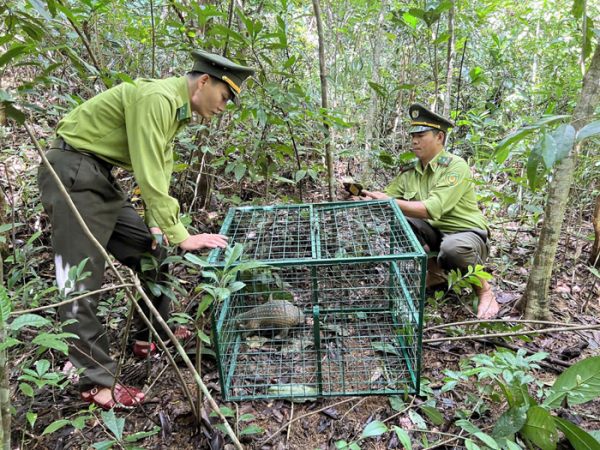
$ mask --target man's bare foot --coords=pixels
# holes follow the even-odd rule
[[[483,319],[488,319],[493,317],[498,314],[499,310],[499,305],[497,302],[489,284],[486,279],[480,279],[483,285],[480,287],[475,286],[475,290],[479,300],[477,315],[478,318]]]

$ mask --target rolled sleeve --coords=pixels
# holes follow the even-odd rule
[[[470,172],[466,163],[454,165],[446,169],[426,199],[422,201],[433,220],[438,221],[456,206],[465,193],[470,184]]]
[[[172,168],[172,148],[168,143],[166,137],[175,113],[175,109],[169,99],[159,94],[154,94],[143,97],[125,108],[125,116],[127,131],[127,140],[133,169],[146,209],[146,225],[159,227],[171,242],[177,244],[186,239],[190,236],[179,219],[180,208],[177,200],[169,196],[169,191]]]

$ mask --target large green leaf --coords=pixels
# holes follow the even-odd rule
[[[48,434],[58,430],[59,429],[70,423],[70,421],[65,419],[63,419],[54,422],[47,427],[43,432],[42,435]]]
[[[361,436],[361,439],[374,436],[378,436],[390,430],[387,427],[383,422],[379,421],[373,421],[365,428]]]
[[[12,46],[9,50],[0,57],[0,67],[1,67],[11,61],[15,58],[29,49],[29,46],[22,44],[17,44]]]
[[[211,265],[207,262],[203,260],[199,257],[198,256],[191,253],[186,253],[184,257],[184,258],[193,263],[202,267],[211,267]]]
[[[573,126],[566,124],[561,124],[552,134],[556,144],[556,163],[559,163],[569,154],[573,147],[576,132]]]
[[[519,142],[533,132],[537,127],[528,126],[530,127],[525,127],[509,135],[502,140],[497,146],[492,156],[498,164],[502,164],[508,156],[509,151],[509,147],[513,144]]]
[[[555,418],[556,425],[565,435],[574,448],[576,450],[600,450],[600,443],[591,435],[574,424],[566,420],[559,418]]]
[[[440,425],[444,423],[444,419],[442,415],[435,407],[431,406],[421,406],[420,408],[428,417],[435,425]]]
[[[11,302],[7,291],[4,286],[0,285],[0,325],[5,325],[8,320],[11,310]],[[0,260],[0,264],[2,263]]]
[[[576,19],[580,19],[583,15],[584,9],[584,5],[585,1],[583,0],[574,0],[571,12]]]
[[[560,375],[555,382],[550,393],[543,404],[546,408],[553,409],[559,407],[566,396],[570,406],[584,403],[593,399],[600,395],[600,356],[586,358],[572,366]]]
[[[39,328],[40,327],[50,325],[51,323],[49,320],[35,314],[24,314],[19,316],[11,322],[8,328],[16,331],[21,329],[22,327],[27,326]]]
[[[600,134],[600,121],[596,121],[587,125],[578,131],[576,139],[578,143],[585,139],[596,135]]]
[[[542,149],[542,137],[531,150],[530,155],[528,159],[527,166],[527,176],[531,189],[535,190],[539,180],[538,171],[538,167],[544,160],[541,153]]]
[[[404,430],[396,426],[393,427],[397,434],[405,450],[412,450],[412,445],[410,437]]]
[[[554,450],[558,441],[558,433],[555,425],[553,416],[545,409],[539,406],[532,406],[527,412],[527,420],[520,432],[532,441],[543,450]]]
[[[544,133],[541,140],[541,155],[546,169],[551,169],[556,159],[557,150],[557,146],[551,134]]]
[[[505,438],[521,430],[521,429],[525,424],[527,420],[527,411],[529,408],[529,404],[524,406],[514,406],[505,411],[498,420],[494,428],[492,435],[495,438]]]
[[[118,418],[116,417],[113,409],[107,411],[103,411],[101,415],[103,421],[107,427],[114,435],[118,441],[121,441],[125,422],[125,418]]]

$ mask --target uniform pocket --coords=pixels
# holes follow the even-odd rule
[[[72,152],[56,149],[51,149],[47,154],[47,158],[50,164],[57,174],[60,180],[66,189],[70,191],[76,182],[82,163],[82,156]],[[49,179],[53,185],[54,183],[51,174],[44,168],[42,168],[39,175]]]
[[[416,196],[417,192],[415,191],[406,191],[403,196],[404,200],[411,200]]]

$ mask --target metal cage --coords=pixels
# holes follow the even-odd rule
[[[240,262],[256,259],[270,265],[267,269],[249,270],[237,276],[246,286],[212,307],[212,331],[224,401],[275,398],[374,395],[419,392],[424,298],[427,257],[395,201],[383,200],[280,206],[231,208],[219,232],[229,237],[230,244],[241,243],[245,248]],[[280,310],[269,308],[279,301],[287,301],[302,311],[302,318],[288,329],[274,313]],[[207,261],[220,270],[225,266],[225,252],[216,248]],[[250,315],[261,323],[255,331],[240,328],[240,318]]]

